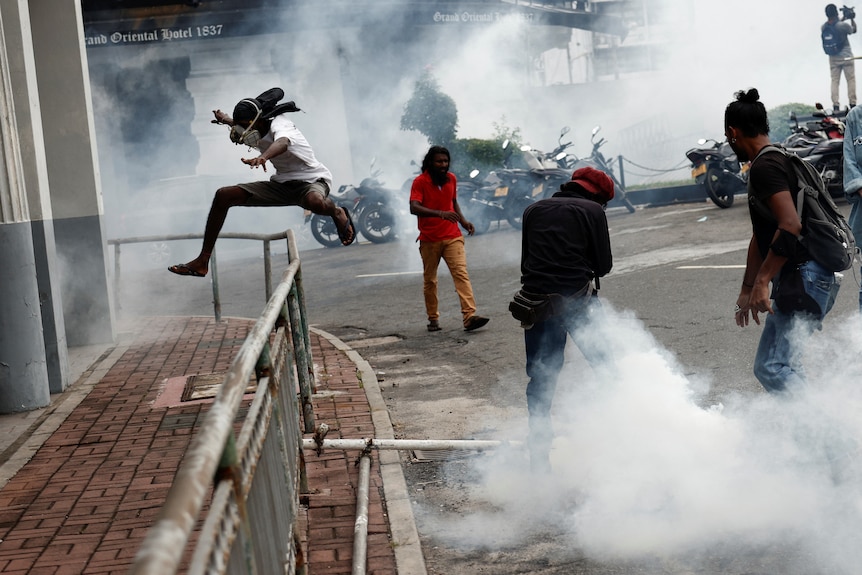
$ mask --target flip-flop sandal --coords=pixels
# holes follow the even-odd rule
[[[185,276],[202,277],[206,277],[206,275],[192,269],[186,264],[177,264],[166,268],[171,272],[178,275]]]
[[[343,229],[341,229],[336,225],[339,238],[343,246],[347,246],[353,243],[356,239],[356,231],[349,210],[341,206],[341,208],[347,219],[347,226]],[[347,232],[349,229],[352,233],[352,237],[348,240]]]

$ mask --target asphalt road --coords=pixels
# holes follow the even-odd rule
[[[735,573],[843,573],[843,565],[860,559],[852,552],[823,551],[825,542],[786,516],[813,511],[799,503],[798,483],[758,463],[773,456],[767,439],[787,424],[784,420],[766,423],[774,400],[763,392],[750,373],[760,327],[737,328],[732,311],[740,284],[750,228],[744,202],[725,211],[707,203],[608,212],[615,268],[601,283],[608,319],[595,341],[612,348],[624,367],[613,385],[600,385],[573,345],[557,393],[552,477],[536,478],[528,472],[526,454],[517,448],[480,456],[454,452],[442,458],[406,452],[402,458],[430,574],[488,574]],[[363,243],[345,248],[307,250],[302,253],[302,274],[310,323],[347,341],[374,366],[398,437],[421,439],[470,438],[522,440],[526,431],[523,332],[506,307],[519,282],[520,233],[504,224],[467,241],[468,265],[480,313],[492,318],[487,327],[468,334],[462,330],[456,294],[444,266],[440,276],[441,332],[426,332],[418,246],[411,237],[385,245]],[[156,271],[125,271],[121,296],[123,314],[211,314],[210,282]],[[264,306],[263,267],[261,258],[220,261],[222,314],[255,318]],[[854,314],[859,281],[848,271],[837,303],[817,341]],[[274,259],[274,269],[284,269],[283,249]],[[832,516],[815,514],[811,521],[831,522]],[[770,501],[783,489],[788,500]],[[753,467],[754,480],[739,473]],[[856,528],[858,511],[846,521]]]

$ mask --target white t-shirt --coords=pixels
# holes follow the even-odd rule
[[[317,160],[311,147],[303,135],[293,122],[283,113],[272,120],[269,132],[258,143],[258,148],[262,153],[277,139],[284,137],[289,141],[288,149],[284,153],[269,159],[276,171],[270,178],[274,182],[299,181],[312,182],[322,178],[332,188],[332,174],[322,163]]]

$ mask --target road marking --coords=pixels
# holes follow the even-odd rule
[[[664,224],[662,225],[648,226],[636,228],[629,228],[621,230],[613,230],[611,234],[613,236],[623,235],[628,234],[645,232],[646,231],[653,231],[670,227],[673,225],[671,224]]]
[[[682,214],[693,213],[705,211],[710,210],[710,211],[715,209],[715,206],[709,205],[708,206],[682,209],[671,210],[654,214],[651,219],[656,219]]]
[[[424,273],[421,271],[408,271],[404,272],[394,272],[371,274],[359,274],[355,276],[356,278],[379,277],[393,276],[406,275],[418,275]]]
[[[745,269],[746,266],[744,265],[688,265],[678,266],[677,269],[741,269]]]
[[[751,240],[747,239],[678,248],[664,248],[626,257],[615,259],[611,275],[616,276],[628,273],[635,272],[664,265],[678,264],[679,262],[696,260],[734,252],[746,250]]]

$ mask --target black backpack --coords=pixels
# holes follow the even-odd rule
[[[799,240],[811,258],[828,271],[839,272],[851,268],[856,252],[856,241],[849,226],[827,191],[820,175],[812,165],[793,153],[776,146],[768,145],[760,151],[755,159],[767,151],[777,151],[789,158],[798,181],[799,191],[796,198],[797,210],[802,226],[802,233]],[[768,207],[749,193],[749,202],[761,213],[773,220],[775,219]]]
[[[821,35],[822,44],[824,52],[828,55],[837,55],[845,46],[847,39],[847,35],[837,29],[835,24],[827,23],[822,26]]]

